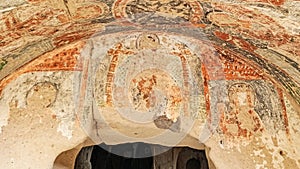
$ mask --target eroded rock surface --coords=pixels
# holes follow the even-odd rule
[[[74,160],[81,147],[100,143],[117,144],[129,142],[142,142],[167,146],[189,146],[193,148],[206,150],[210,168],[272,168],[283,169],[300,168],[300,116],[300,80],[299,76],[300,50],[300,2],[295,0],[258,0],[236,1],[164,0],[106,0],[15,0],[9,1],[4,0],[0,5],[0,145],[0,168],[73,168]]]

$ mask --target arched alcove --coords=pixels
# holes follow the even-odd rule
[[[191,159],[189,159],[186,164],[186,169],[199,169],[201,166],[200,160],[193,158]]]
[[[75,164],[74,169],[172,169],[209,169],[208,161],[204,150],[200,150],[194,149],[187,147],[167,147],[159,145],[149,144],[139,142],[137,143],[129,143],[114,145],[110,145],[102,144],[93,146],[83,147],[77,156]],[[156,153],[160,150],[164,150],[159,153]]]
[[[208,163],[208,161],[204,150],[198,150],[187,147],[183,147],[178,154],[177,163],[177,168],[180,169],[194,169],[194,168],[199,166],[199,168],[197,169],[207,169],[209,168]]]

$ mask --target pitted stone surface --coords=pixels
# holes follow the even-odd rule
[[[73,162],[63,163],[63,155],[73,160],[80,146],[88,145],[104,142],[115,144],[140,141],[169,146],[188,146],[208,150],[209,167],[224,168],[300,168],[300,133],[300,88],[299,69],[300,57],[300,2],[296,0],[225,0],[221,1],[183,0],[102,0],[98,1],[90,0],[2,0],[0,4],[0,145],[0,168],[72,168]],[[96,143],[83,142],[90,139]],[[53,162],[60,153],[59,159]]]

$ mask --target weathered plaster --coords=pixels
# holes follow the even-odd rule
[[[299,49],[300,41],[299,28],[300,24],[299,1],[287,0],[233,0],[212,1],[190,0],[166,1],[134,0],[97,1],[91,0],[15,0],[9,1],[0,1],[0,127],[1,159],[0,168],[52,168],[55,158],[60,154],[56,166],[72,168],[72,162],[67,164],[62,162],[63,154],[70,159],[74,159],[81,146],[104,142],[114,144],[139,141],[170,146],[188,146],[206,150],[210,161],[217,168],[300,168],[299,130],[300,126]]]

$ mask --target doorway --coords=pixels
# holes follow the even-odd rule
[[[167,147],[159,145],[149,144],[138,142],[136,143],[129,143],[114,145],[109,145],[103,144],[87,147],[82,148],[77,156],[75,164],[75,169],[209,169],[208,162],[204,150],[200,150],[194,149],[187,147]],[[159,150],[166,150],[161,153],[159,151]]]

